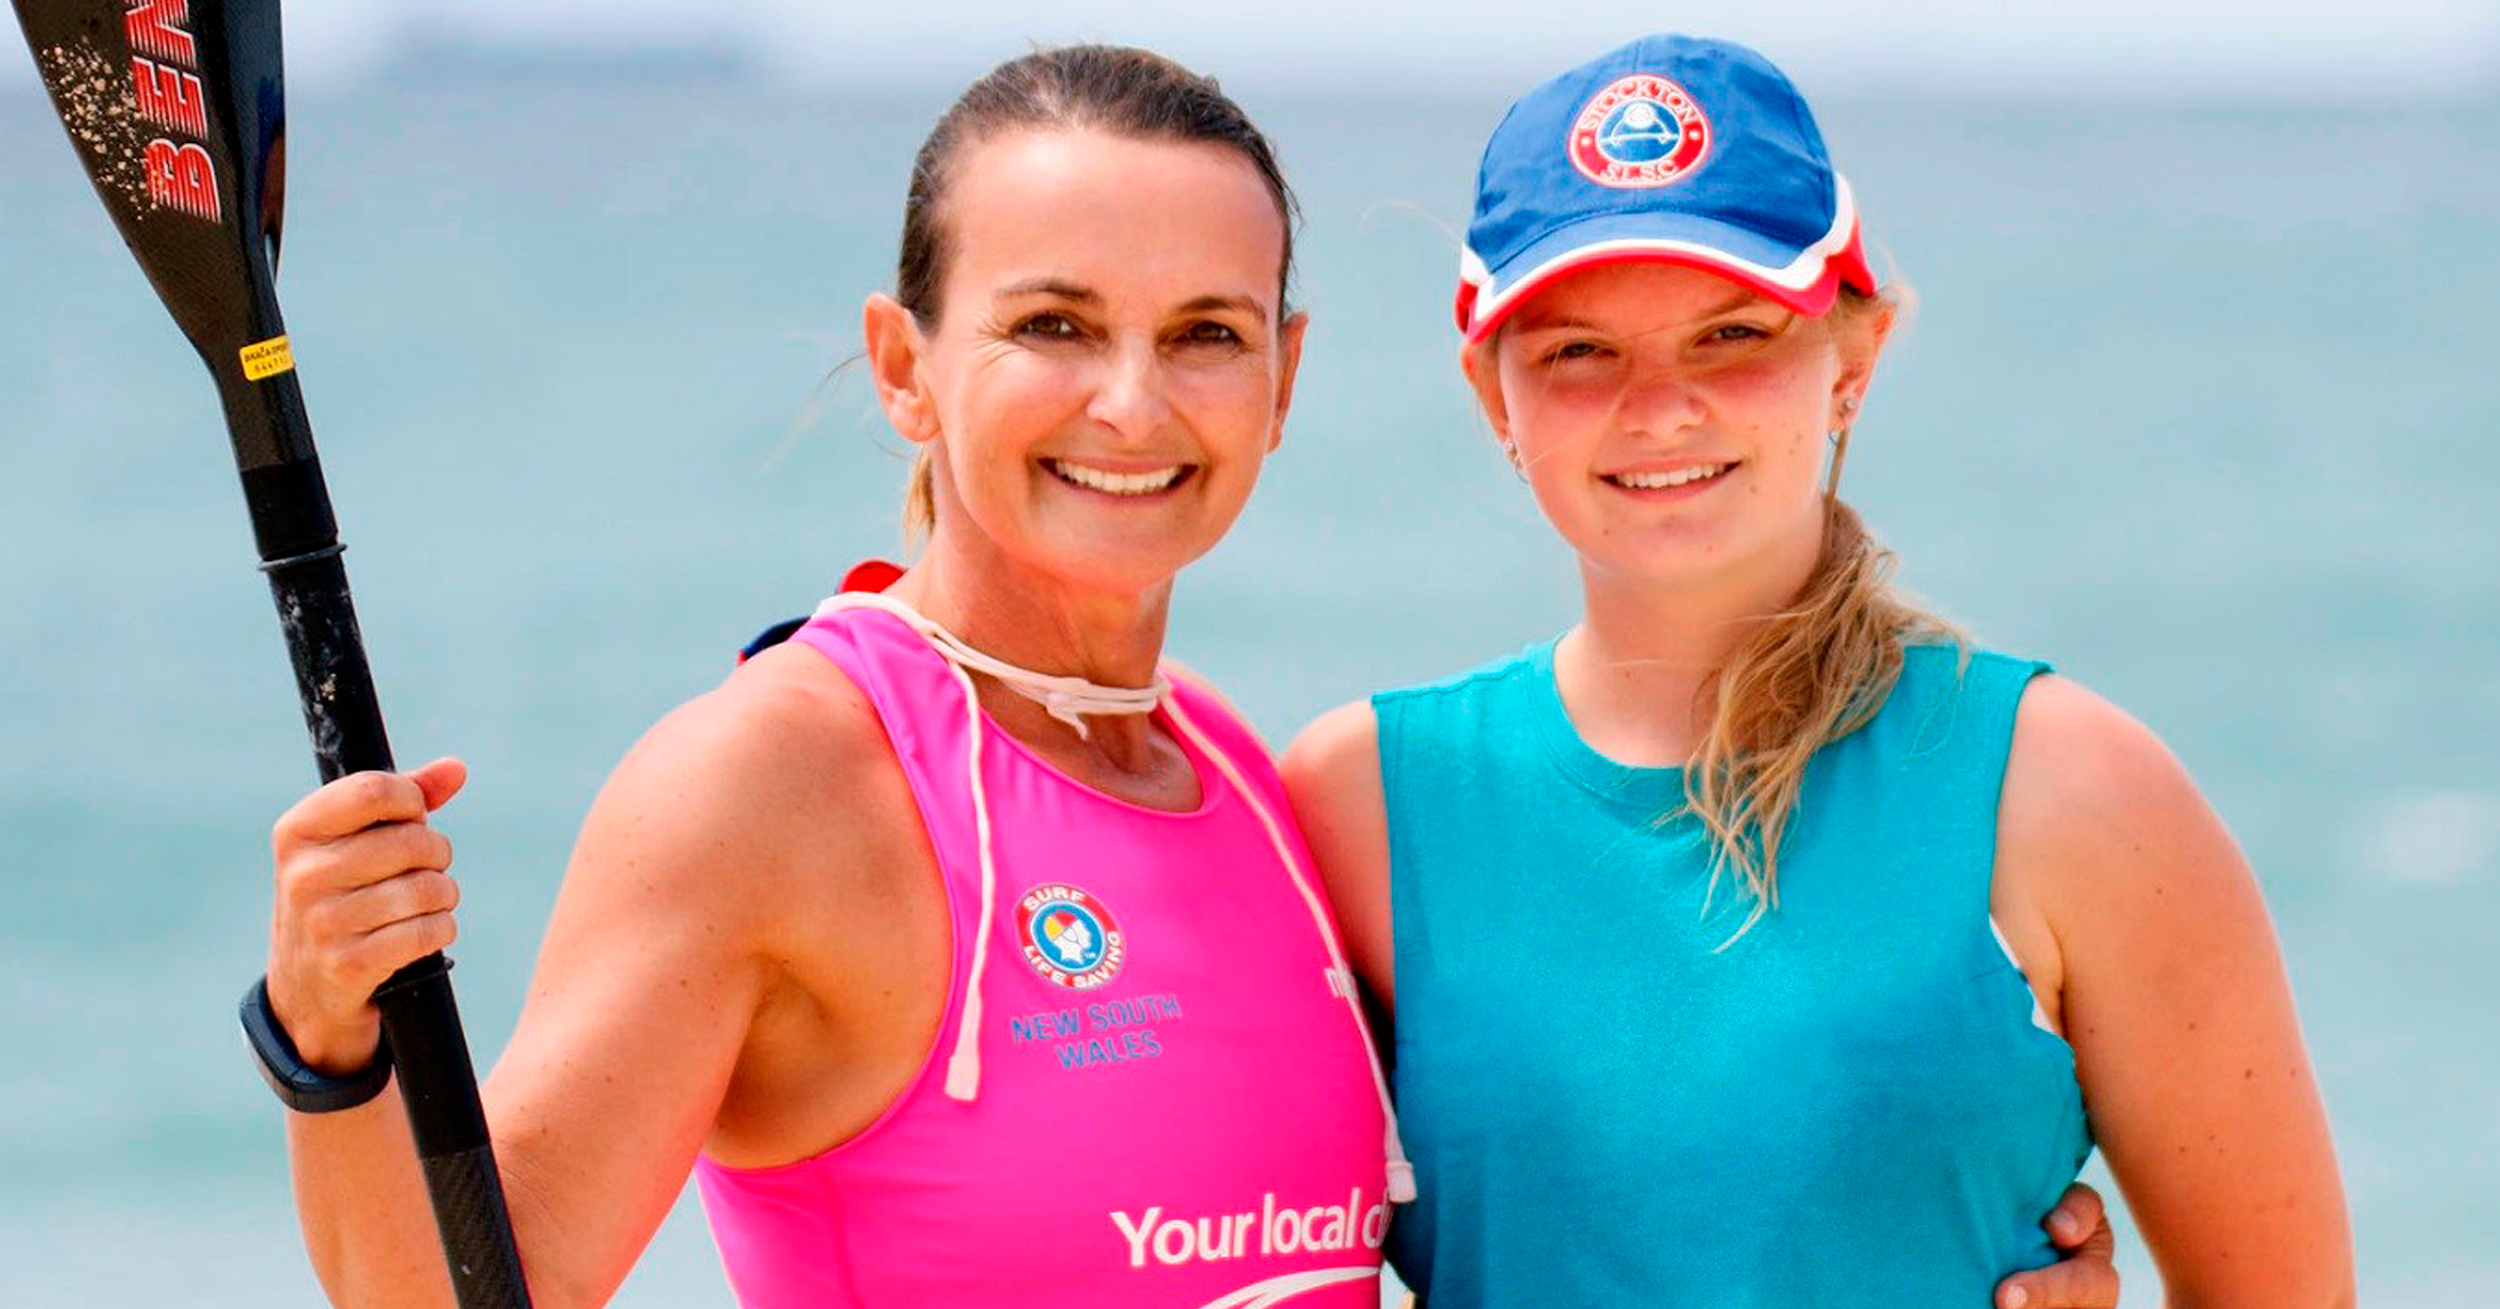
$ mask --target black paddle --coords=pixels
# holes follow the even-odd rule
[[[277,603],[322,779],[393,765],[357,629],[333,518],[273,288],[283,195],[284,118],[279,0],[13,0],[43,80],[97,192],[159,296],[209,367],[220,392],[261,558]],[[400,970],[375,993],[460,1304],[466,1309],[526,1307],[528,1298],[444,957],[439,952]]]

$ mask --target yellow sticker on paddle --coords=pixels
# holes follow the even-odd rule
[[[257,381],[291,371],[294,365],[288,338],[284,335],[242,347],[239,352],[242,369],[247,379]]]

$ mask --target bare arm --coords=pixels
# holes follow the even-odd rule
[[[2336,1162],[2266,910],[2244,857],[2173,756],[2141,725],[2074,683],[2043,677],[2023,698],[2000,812],[1999,877],[2015,879],[2038,909],[2056,946],[2062,1016],[2095,1132],[2161,1271],[2170,1304],[2181,1309],[2287,1309],[2352,1305],[2355,1296],[2349,1231]]]
[[[272,830],[277,875],[268,984],[273,1009],[307,1063],[334,1076],[368,1066],[378,1045],[379,1014],[365,997],[399,965],[452,943],[457,892],[448,875],[450,844],[423,824],[425,814],[449,801],[466,781],[466,768],[455,760],[440,760],[406,774],[357,774],[329,784],[288,811]],[[333,1303],[358,1303],[357,1288],[395,1287],[405,1303],[450,1305],[453,1291],[432,1236],[431,1214],[402,1103],[395,1086],[361,1107],[322,1115],[287,1114],[288,1147],[308,1249]],[[350,1251],[338,1251],[334,1232],[348,1223],[371,1235]]]
[[[1301,732],[1280,759],[1280,771],[1297,819],[1323,879],[1354,969],[1380,1004],[1394,1011],[1394,960],[1389,881],[1390,866],[1384,791],[1380,777],[1376,719],[1369,703],[1357,701],[1330,711]]]
[[[794,883],[837,883],[848,854],[824,835],[873,823],[824,823],[828,799],[861,792],[826,774],[825,760],[843,758],[842,734],[768,678],[747,677],[670,715],[627,756],[590,812],[563,883],[519,1025],[482,1091],[534,1301],[552,1307],[600,1303],[613,1292],[667,1210],[720,1114],[759,1008],[782,980]],[[360,1305],[449,1305],[450,1293],[398,1098],[389,1095],[353,1112],[289,1116],[290,1149],[308,1246],[334,1300]],[[362,1062],[356,1024],[323,1012],[321,996],[359,995],[348,978],[289,985],[282,1001],[277,978],[337,938],[287,923],[291,887],[316,919],[342,913],[320,890],[319,869],[351,869],[369,898],[418,873],[396,850],[426,847],[402,806],[400,823],[322,841],[292,813],[280,824],[281,919],[273,944],[273,999],[310,1060],[323,1048],[344,1068]],[[410,948],[448,932],[410,929]],[[352,806],[329,818],[334,829],[358,817]],[[793,750],[816,766],[791,767]]]

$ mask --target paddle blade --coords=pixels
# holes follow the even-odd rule
[[[273,278],[283,192],[284,103],[279,0],[12,0],[44,84],[91,182],[150,282],[216,378],[246,469],[308,455],[295,390]]]

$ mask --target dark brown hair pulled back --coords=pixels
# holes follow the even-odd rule
[[[1136,139],[1210,144],[1236,151],[1256,170],[1276,204],[1285,231],[1278,272],[1280,315],[1291,278],[1293,235],[1300,211],[1269,141],[1215,81],[1148,50],[1102,45],[1079,45],[1040,50],[1003,63],[978,80],[940,117],[916,155],[906,200],[894,296],[927,331],[935,327],[943,310],[941,293],[950,251],[944,213],[946,193],[959,157],[967,147],[1006,131],[1088,129]],[[924,446],[911,474],[904,518],[907,532],[924,534],[935,522],[929,454]]]

